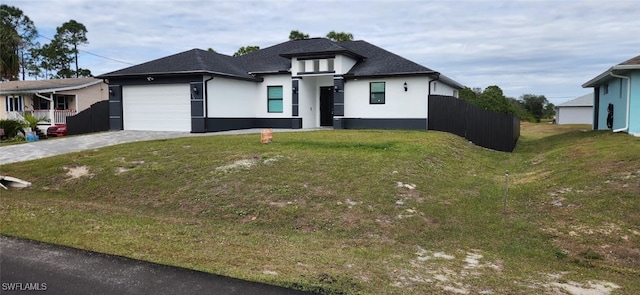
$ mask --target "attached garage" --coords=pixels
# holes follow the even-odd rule
[[[123,123],[124,130],[172,131],[191,131],[190,88],[189,84],[166,84],[164,85],[128,85],[122,87]]]

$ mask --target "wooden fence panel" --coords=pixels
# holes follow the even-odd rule
[[[431,95],[429,99],[428,122],[428,129],[452,133],[465,138],[477,145],[495,150],[502,151],[512,152],[516,144],[520,134],[520,123],[518,117],[512,114],[499,113],[482,109],[463,100],[451,96]]]
[[[109,104],[106,100],[95,103],[89,108],[75,115],[76,116],[67,117],[67,131],[69,135],[83,134],[109,130]]]

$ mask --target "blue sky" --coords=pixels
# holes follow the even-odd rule
[[[640,3],[635,0],[602,1],[584,0],[493,1],[469,0],[449,1],[433,0],[429,1],[407,0],[332,1],[308,0],[248,1],[244,0],[202,1],[32,0],[2,0],[4,4],[19,7],[34,22],[41,35],[51,38],[62,23],[73,19],[87,26],[89,44],[81,46],[80,66],[91,70],[94,76],[194,48],[214,48],[217,52],[232,55],[240,46],[257,45],[263,48],[286,41],[291,30],[298,30],[318,38],[332,30],[351,32],[356,39],[367,41],[444,74],[466,86],[483,88],[497,84],[508,96],[517,98],[526,93],[545,95],[555,105],[587,93],[592,89],[582,89],[580,85],[612,66],[640,54]],[[42,37],[41,43],[49,42]]]

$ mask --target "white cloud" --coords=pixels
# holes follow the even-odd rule
[[[20,8],[33,20],[42,35],[53,37],[56,27],[73,18],[87,27],[89,43],[81,48],[92,53],[136,64],[194,48],[213,48],[220,53],[231,54],[241,46],[252,45],[267,47],[287,40],[289,31],[296,29],[315,37],[323,36],[331,30],[351,32],[358,39],[362,39],[440,72],[470,87],[500,86],[508,96],[518,97],[526,93],[544,94],[557,104],[590,91],[579,86],[614,64],[640,54],[640,6],[633,0],[606,2],[592,0],[486,1],[481,0],[443,1],[392,0],[351,1],[295,0],[279,1],[178,1],[34,0],[4,0],[6,4]],[[85,53],[80,55],[82,67],[91,69],[94,74],[100,74],[129,66]]]

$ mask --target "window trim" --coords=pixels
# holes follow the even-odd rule
[[[284,89],[282,85],[274,85],[270,86],[267,86],[267,112],[270,113],[283,113],[284,111]],[[276,101],[278,100],[282,102],[282,107],[280,111],[272,111],[270,107],[270,102],[272,101]],[[279,98],[271,98],[269,94],[270,94],[270,89],[273,88],[280,88],[281,90],[282,96]]]
[[[386,82],[382,81],[375,81],[377,82],[369,82],[369,103],[372,104],[386,104]],[[383,92],[373,92],[372,89],[373,91],[372,87],[374,83],[378,84],[379,83],[383,84],[384,90]],[[383,94],[383,98],[381,102],[374,102],[373,99],[373,94],[379,94],[381,93]]]
[[[619,90],[619,97],[622,98],[623,94],[623,79],[621,78],[619,78],[620,85]]]
[[[5,99],[5,107],[7,112],[22,112],[24,109],[23,99],[22,96],[6,96]]]

